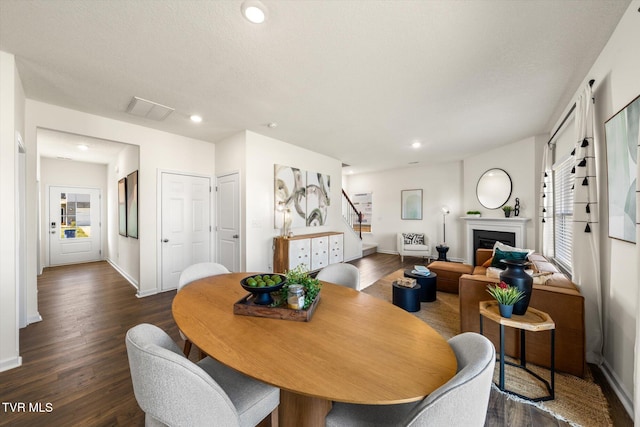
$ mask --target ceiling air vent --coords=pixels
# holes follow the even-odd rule
[[[172,113],[174,109],[157,103],[134,96],[127,108],[126,112],[137,116],[159,121],[163,120]]]

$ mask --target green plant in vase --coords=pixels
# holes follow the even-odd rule
[[[513,209],[513,207],[509,205],[504,205],[502,208],[503,212],[504,210],[505,217],[510,217],[511,213]]]
[[[303,309],[308,309],[317,297],[321,289],[322,285],[320,281],[310,276],[308,269],[305,264],[300,264],[295,268],[286,272],[285,274],[287,281],[280,291],[280,297],[281,301],[286,301],[289,288],[289,285],[298,284],[303,286],[305,293],[305,301]]]
[[[499,284],[488,285],[487,290],[492,297],[495,298],[498,303],[505,305],[513,305],[524,297],[524,292],[515,287],[511,286],[507,284],[502,280]]]

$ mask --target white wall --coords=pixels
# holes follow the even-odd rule
[[[640,317],[638,313],[640,305],[638,288],[640,275],[639,271],[640,245],[609,238],[608,231],[606,144],[603,123],[640,94],[640,57],[637,53],[637,42],[640,38],[640,0],[633,0],[605,47],[584,79],[580,91],[589,80],[594,79],[595,115],[595,133],[598,161],[597,167],[599,199],[600,245],[604,339],[604,372],[628,410],[632,412],[635,406],[635,423],[640,426],[640,413],[637,409],[640,402],[640,359],[637,351],[640,340]],[[555,130],[566,111],[557,120]]]
[[[139,146],[125,145],[115,162],[110,163],[107,167],[107,194],[102,196],[108,206],[107,217],[108,242],[107,251],[107,258],[112,265],[138,289],[140,277],[140,240],[133,238],[119,235],[118,181],[133,172],[139,169]]]
[[[463,222],[460,218],[466,211],[462,201],[462,161],[424,166],[417,166],[372,173],[349,175],[344,178],[347,186],[346,190],[349,195],[360,192],[372,192],[372,233],[363,233],[363,241],[378,243],[378,252],[389,253],[397,253],[396,236],[397,232],[424,232],[428,238],[433,254],[437,256],[435,246],[442,242],[443,234],[443,219],[441,208],[444,204],[450,208],[450,214],[446,216],[446,240],[450,249],[446,256],[451,259],[460,259],[465,256]],[[401,220],[401,191],[408,189],[423,189],[423,220]]]
[[[536,149],[544,137],[531,137],[517,142],[508,144],[472,157],[464,159],[464,171],[463,214],[470,210],[476,210],[481,212],[483,217],[496,218],[504,218],[504,212],[500,208],[492,210],[484,208],[477,199],[476,190],[477,183],[483,173],[492,168],[499,168],[505,170],[511,178],[512,184],[512,194],[506,204],[514,206],[516,196],[520,200],[520,217],[532,219],[527,222],[526,237],[526,246],[534,250],[536,243],[536,231],[538,212],[537,194],[540,180],[539,169],[536,165]]]
[[[246,177],[245,173],[246,161],[246,130],[233,135],[223,140],[216,143],[216,177],[238,172],[239,177],[240,205],[240,237],[239,241],[240,247],[240,271],[246,271],[246,211],[245,207],[246,193]]]
[[[0,238],[3,242],[0,246],[0,372],[21,365],[22,361],[19,352],[17,288],[17,265],[18,261],[16,244],[18,231],[16,217],[16,195],[17,147],[15,137],[17,131],[24,137],[24,109],[25,97],[21,81],[15,66],[15,59],[13,55],[0,51],[0,115],[0,199],[4,205],[0,212]]]
[[[101,190],[102,199],[100,216],[103,226],[101,230],[101,251],[105,254],[107,230],[106,218],[107,208],[106,202],[107,188],[107,167],[103,164],[78,162],[74,161],[49,158],[40,158],[40,178],[43,212],[41,219],[41,243],[40,254],[45,266],[49,265],[49,208],[49,186],[62,186],[96,188]]]
[[[295,228],[291,230],[295,235],[327,231],[343,231],[343,221],[341,215],[341,161],[271,138],[247,131],[246,136],[246,246],[246,270],[251,271],[272,271],[273,263],[273,237],[279,235],[280,230],[274,227],[274,164],[281,164],[330,175],[331,185],[331,204],[328,211],[326,226]],[[355,258],[353,245],[345,244],[345,259]]]
[[[158,235],[157,210],[160,206],[157,196],[157,170],[161,169],[213,176],[215,172],[215,148],[214,144],[111,119],[64,108],[27,99],[26,106],[26,140],[29,145],[35,146],[37,129],[40,127],[135,145],[140,148],[139,183],[139,245],[140,249],[139,296],[145,296],[158,292],[158,265],[157,258],[160,248],[160,239]],[[35,159],[33,159],[34,168],[30,177],[34,188],[27,189],[29,197],[35,209],[37,205],[37,192],[35,186]],[[29,285],[34,292],[37,288],[35,271],[35,267]],[[31,230],[38,230],[35,217],[26,224]],[[29,257],[36,260],[37,248],[29,249]],[[32,239],[35,247],[36,238]]]

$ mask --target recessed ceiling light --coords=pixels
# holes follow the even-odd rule
[[[411,144],[411,145],[413,148],[417,148],[421,147],[421,143],[418,141],[416,141]]]
[[[190,117],[191,121],[196,122],[194,123],[199,123],[203,120],[201,116],[197,115],[191,115]]]
[[[86,151],[90,148],[89,147],[87,144],[79,144],[78,143],[77,148],[82,151]]]
[[[263,23],[266,19],[267,15],[267,9],[260,1],[256,0],[248,0],[243,2],[241,8],[243,16],[252,23],[259,24]]]

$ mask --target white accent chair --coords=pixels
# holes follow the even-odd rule
[[[404,256],[423,257],[431,258],[431,248],[426,235],[421,233],[397,233],[397,249],[403,263],[404,260]],[[422,236],[422,243],[418,243],[421,241],[415,236]],[[415,243],[407,243],[410,241],[417,242]]]
[[[376,426],[452,426],[484,426],[487,412],[495,363],[495,348],[489,339],[477,333],[468,332],[453,337],[448,341],[456,356],[458,364],[458,373],[446,383],[419,402],[393,405],[359,405],[340,403],[335,403],[326,418],[326,427],[363,426],[371,427]]]
[[[149,324],[140,324],[130,329],[126,335],[126,345],[135,397],[140,407],[145,413],[145,426],[255,426],[271,414],[272,425],[277,425],[277,414],[280,390],[276,387],[257,381],[223,365],[208,356],[196,364],[187,359],[181,352],[176,343],[160,328]]]
[[[177,290],[178,292],[186,285],[196,280],[203,278],[220,274],[225,274],[230,272],[224,265],[210,262],[204,262],[191,265],[184,269],[180,275]],[[192,343],[188,339],[180,330],[180,337],[184,340],[184,347],[183,351],[186,357],[188,357],[192,347]],[[201,351],[201,359],[204,355]]]
[[[338,263],[336,264],[332,264],[320,270],[316,277],[319,281],[320,280],[348,287],[359,291],[360,276],[358,268],[351,264],[345,263]]]

